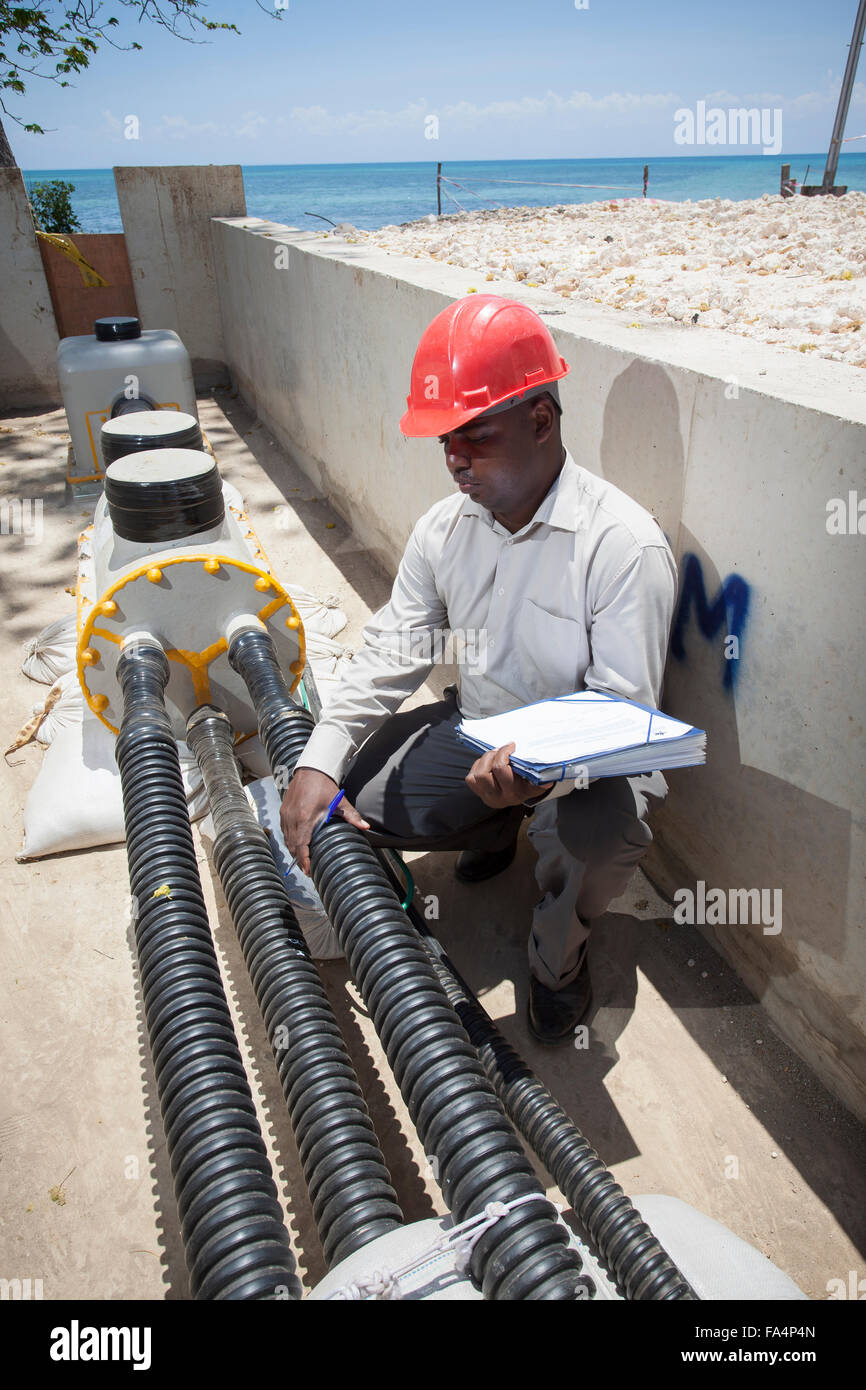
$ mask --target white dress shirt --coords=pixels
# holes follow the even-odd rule
[[[510,534],[485,507],[459,492],[434,504],[415,525],[404,552],[389,601],[364,626],[364,647],[355,654],[296,766],[320,769],[339,783],[359,746],[425,681],[450,628],[458,664],[458,705],[465,718],[492,715],[543,699],[585,689],[604,691],[657,707],[677,586],[676,564],[658,523],[643,507],[616,487],[575,464],[567,451],[563,467],[529,523]],[[568,794],[575,782],[558,782],[550,796]]]

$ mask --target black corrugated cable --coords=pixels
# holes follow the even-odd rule
[[[360,832],[341,819],[319,827],[311,843],[311,873],[426,1151],[436,1164],[436,1176],[447,1204],[459,1223],[481,1212],[489,1202],[537,1196],[505,1214],[480,1237],[471,1254],[470,1269],[487,1299],[576,1299],[594,1293],[593,1282],[580,1273],[582,1261],[544,1192],[456,1014],[377,857]],[[274,644],[267,632],[250,628],[235,636],[229,646],[229,659],[246,683],[258,715],[259,732],[275,775],[289,778],[315,724],[309,712],[293,703],[279,668]]]
[[[228,716],[211,706],[200,706],[187,723],[187,742],[201,770],[214,823],[214,860],[274,1052],[317,1225],[328,1265],[339,1261],[371,1241],[399,1227],[403,1219],[351,1060],[267,841],[244,794],[233,749],[233,730]]]
[[[140,640],[121,652],[116,671],[123,692],[124,712],[115,752],[122,784],[135,933],[146,1022],[194,1299],[238,1299],[301,1298],[293,1254],[222,984],[201,887],[177,748],[162,695],[170,672],[160,644]]]

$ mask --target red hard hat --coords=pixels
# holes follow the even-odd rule
[[[536,313],[525,305],[496,295],[478,294],[459,299],[435,317],[422,335],[413,363],[408,408],[399,425],[406,437],[433,437],[451,432],[497,405],[523,399],[526,393],[563,378],[571,368],[558,353],[549,330]]]

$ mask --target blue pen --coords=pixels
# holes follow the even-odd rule
[[[321,824],[326,825],[331,819],[334,811],[345,795],[345,791],[341,789],[329,805],[325,819]],[[294,866],[295,861],[293,859],[292,863],[284,873],[284,877],[288,877]]]

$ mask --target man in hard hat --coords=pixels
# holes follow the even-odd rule
[[[346,793],[334,812],[364,831],[373,845],[410,849],[459,849],[456,876],[474,884],[504,870],[514,857],[519,826],[528,815],[540,893],[529,938],[529,1027],[542,1043],[564,1042],[592,1010],[586,949],[591,924],[622,891],[652,838],[646,816],[668,790],[661,774],[535,785],[518,776],[508,762],[513,743],[478,757],[454,733],[461,717],[483,717],[574,691],[592,688],[657,707],[676,592],[676,564],[654,517],[618,489],[576,464],[561,442],[558,381],[569,371],[543,321],[525,305],[493,295],[472,295],[451,305],[430,323],[416,351],[402,432],[409,437],[438,437],[458,491],[432,506],[413,527],[389,601],[365,626],[364,640],[298,762],[282,806],[283,836],[301,868],[309,872],[309,842],[341,786]],[[447,629],[460,636],[459,681],[440,701],[397,714],[401,702],[422,684],[439,652],[438,636]]]

